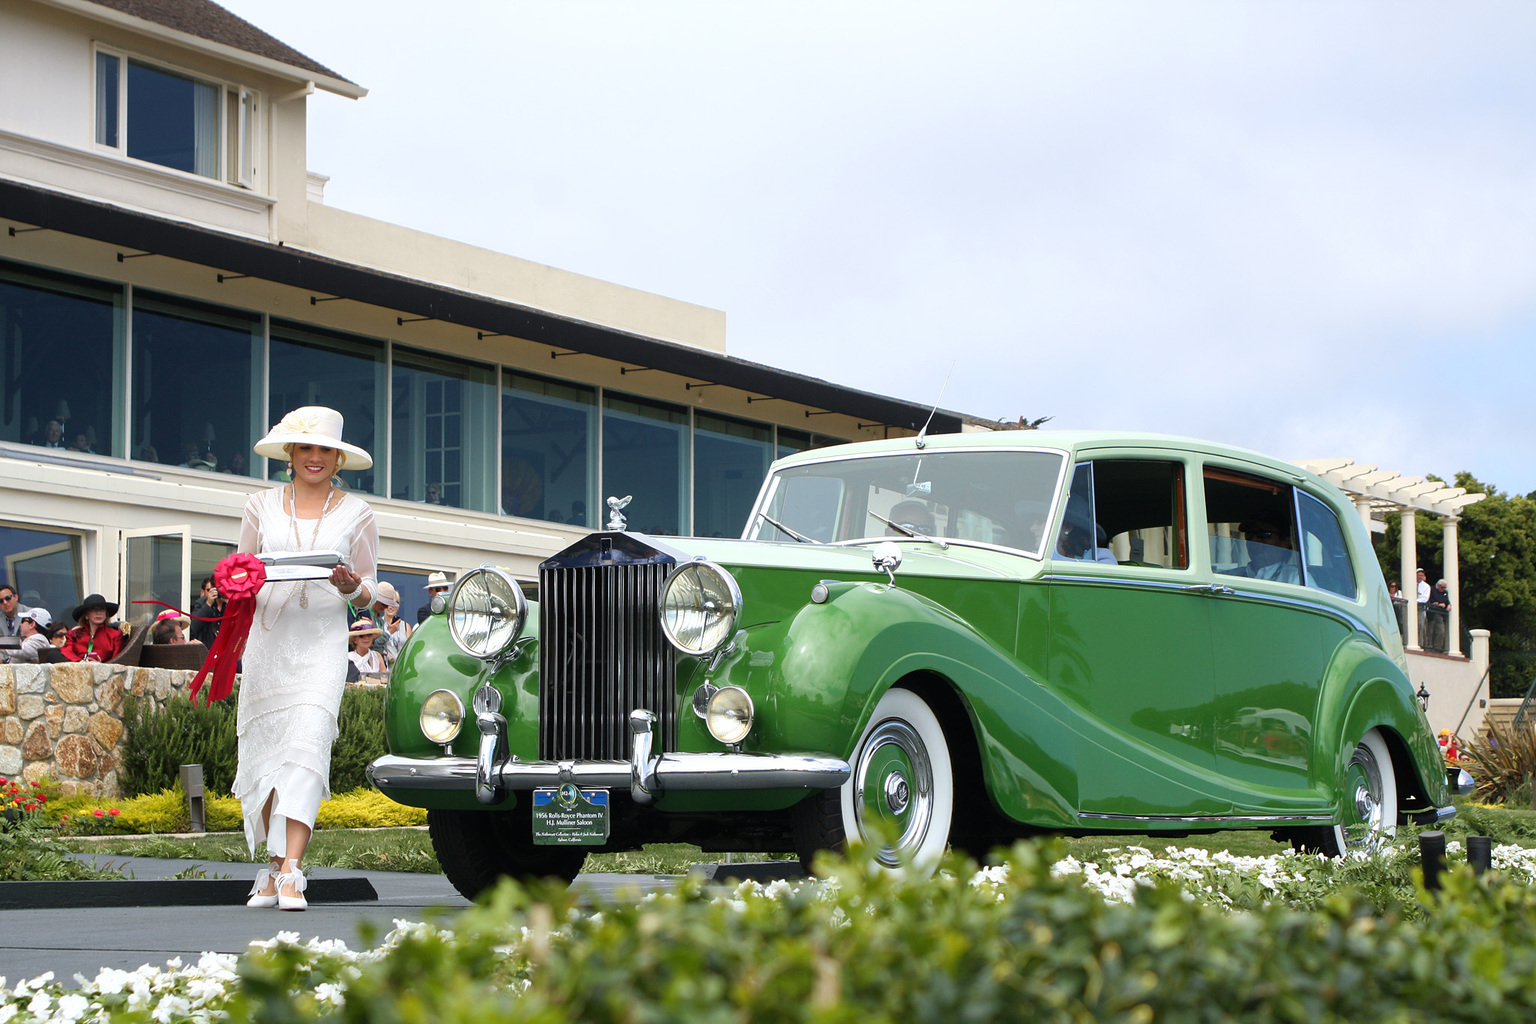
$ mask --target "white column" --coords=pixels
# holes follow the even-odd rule
[[[1400,556],[1400,578],[1403,595],[1407,600],[1405,611],[1406,631],[1405,648],[1412,650],[1421,650],[1418,632],[1418,611],[1416,581],[1417,562],[1416,547],[1416,515],[1412,508],[1404,508],[1401,513]]]
[[[1461,656],[1460,641],[1460,606],[1459,583],[1458,528],[1459,517],[1447,516],[1442,518],[1443,532],[1443,570],[1451,603],[1447,626],[1447,654]]]
[[[1372,525],[1372,502],[1370,498],[1365,496],[1355,496],[1354,503],[1358,513],[1367,529],[1368,536]]]

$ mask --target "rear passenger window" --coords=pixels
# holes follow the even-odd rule
[[[1334,512],[1317,499],[1304,492],[1298,492],[1298,509],[1300,516],[1303,555],[1308,585],[1348,598],[1354,598],[1357,592],[1356,581],[1341,527]]]
[[[1204,471],[1205,501],[1208,521],[1207,534],[1213,570],[1220,574],[1294,584],[1303,583],[1300,559],[1297,553],[1293,491],[1289,485],[1245,473],[1209,466]]]

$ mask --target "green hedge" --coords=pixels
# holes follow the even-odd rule
[[[971,870],[952,861],[953,874],[907,883],[859,864],[824,863],[838,884],[715,900],[693,883],[674,895],[578,910],[572,893],[552,888],[528,892],[509,883],[440,931],[422,926],[397,935],[376,960],[330,959],[298,946],[281,945],[243,958],[230,1021],[428,1021],[473,1024],[489,1021],[700,1022],[956,1022],[1227,1021],[1285,1022],[1522,1020],[1536,1013],[1536,896],[1524,888],[1457,869],[1418,923],[1377,909],[1357,893],[1342,889],[1311,913],[1275,905],[1236,914],[1191,900],[1172,887],[1141,890],[1133,903],[1109,903],[1074,879],[1050,872],[1060,844],[1020,845],[1011,851],[1006,893],[970,884]]]
[[[171,696],[158,710],[152,700],[125,697],[124,712],[125,733],[119,777],[120,792],[126,797],[157,793],[179,785],[179,767],[184,764],[202,764],[208,793],[230,793],[236,770],[238,688],[229,698],[208,707],[194,707],[185,695]],[[339,732],[332,751],[330,786],[333,793],[344,793],[368,785],[365,773],[368,764],[386,751],[383,720],[385,691],[381,688],[349,689],[344,691],[338,717]]]

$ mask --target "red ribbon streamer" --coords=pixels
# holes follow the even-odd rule
[[[190,696],[194,705],[203,680],[211,674],[211,679],[204,706],[229,696],[233,689],[234,678],[254,619],[255,596],[266,580],[264,564],[254,555],[237,552],[227,556],[218,563],[213,572],[214,582],[220,594],[228,598],[220,629],[201,668],[190,684]]]

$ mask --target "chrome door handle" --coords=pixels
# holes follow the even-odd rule
[[[1185,589],[1190,592],[1203,593],[1213,595],[1230,596],[1235,594],[1236,592],[1233,588],[1219,584],[1200,584],[1187,586]]]

